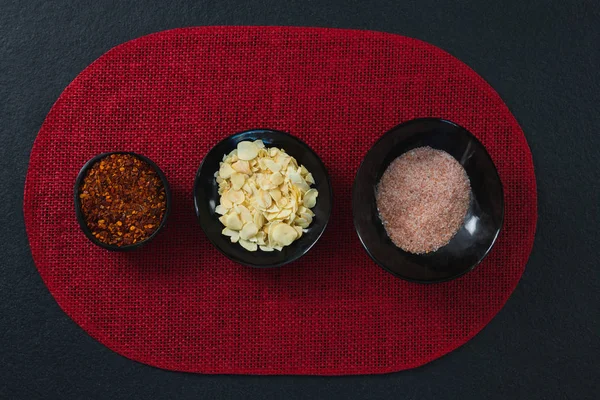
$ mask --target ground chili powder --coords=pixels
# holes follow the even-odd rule
[[[154,168],[146,162],[131,154],[111,154],[101,159],[90,167],[80,188],[79,196],[81,205],[81,210],[87,225],[95,238],[103,243],[120,247],[137,243],[143,241],[153,234],[161,223],[166,210],[166,196],[164,184]]]

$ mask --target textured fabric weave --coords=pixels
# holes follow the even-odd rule
[[[383,33],[326,29],[259,27],[206,27],[174,30],[146,36],[114,48],[82,72],[64,91],[45,120],[32,151],[26,185],[24,208],[27,231],[35,263],[47,287],[65,312],[90,335],[125,357],[165,369],[206,373],[343,375],[391,372],[419,366],[456,349],[483,328],[505,303],[522,274],[532,246],[537,215],[535,179],[530,151],[520,127],[494,90],[467,66],[434,46],[413,39]],[[504,184],[506,211],[504,228],[493,251],[476,270],[453,282],[429,285],[409,283],[391,276],[373,263],[363,250],[352,226],[351,189],[357,168],[368,149],[384,133],[402,121],[425,116],[443,117],[464,126],[479,138],[491,154]],[[195,219],[191,190],[195,173],[205,153],[224,136],[252,128],[268,128],[286,131],[306,141],[322,158],[330,173],[334,192],[334,209],[327,231],[314,248],[301,260],[280,269],[256,270],[232,263],[211,246]],[[152,158],[167,174],[173,193],[173,210],[165,230],[147,247],[131,253],[110,253],[95,246],[86,239],[75,220],[72,185],[81,166],[95,154],[116,150],[134,151]]]

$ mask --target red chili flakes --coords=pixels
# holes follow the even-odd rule
[[[79,192],[82,213],[88,227],[97,240],[106,244],[120,246],[130,245],[143,241],[153,234],[161,223],[166,210],[166,196],[164,184],[152,166],[135,156],[128,154],[111,154],[92,165],[84,179]]]

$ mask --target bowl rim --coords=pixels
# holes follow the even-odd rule
[[[296,261],[308,253],[320,239],[328,226],[333,208],[333,192],[329,173],[325,165],[318,154],[307,144],[297,137],[287,132],[266,128],[254,128],[235,133],[226,137],[214,144],[204,156],[197,170],[192,189],[193,200],[196,218],[202,230],[213,246],[222,254],[230,260],[236,263],[253,268],[263,269],[278,268]],[[199,200],[196,194],[198,186],[200,182],[200,176],[207,157],[216,147],[238,136],[246,134],[252,134],[254,133],[258,134],[265,133],[271,133],[284,135],[296,141],[314,155],[325,173],[325,178],[330,200],[328,209],[326,211],[326,217],[321,230],[306,249],[281,262],[266,265],[256,264],[243,260],[231,256],[214,241],[211,235],[207,230],[204,225],[199,214],[200,210]]]
[[[396,125],[387,131],[376,141],[371,146],[364,156],[357,170],[352,187],[352,214],[354,229],[360,241],[363,248],[372,260],[380,267],[394,276],[409,282],[421,284],[431,284],[447,282],[458,278],[474,270],[489,254],[495,245],[504,225],[505,214],[504,187],[496,166],[486,147],[481,142],[471,131],[456,123],[445,118],[427,117],[420,117],[405,121]],[[376,145],[383,140],[387,136],[398,129],[418,122],[439,122],[450,125],[463,131],[479,144],[490,161],[493,167],[493,171],[499,183],[501,203],[501,216],[498,228],[495,233],[489,246],[480,258],[468,268],[455,275],[439,279],[424,280],[411,278],[393,271],[375,258],[366,244],[356,224],[357,217],[354,205],[354,194],[357,189],[357,178],[368,156]]]
[[[134,250],[146,244],[150,241],[155,238],[165,225],[171,211],[172,203],[172,197],[170,187],[167,179],[163,171],[159,168],[157,164],[147,157],[135,152],[127,151],[112,151],[98,154],[87,161],[81,168],[76,178],[74,186],[74,201],[76,217],[80,227],[87,238],[96,245],[110,251],[123,252]],[[104,243],[95,238],[92,234],[86,222],[81,209],[81,202],[79,196],[79,190],[83,180],[87,172],[96,162],[113,154],[128,154],[136,157],[147,163],[154,169],[161,180],[165,189],[166,201],[166,207],[164,215],[157,229],[148,237],[144,240],[131,245],[119,246]]]

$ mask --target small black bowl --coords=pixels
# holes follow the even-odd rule
[[[74,195],[75,209],[77,220],[82,230],[88,239],[95,244],[105,249],[112,251],[128,251],[136,249],[144,245],[154,238],[164,226],[170,213],[171,207],[171,194],[169,185],[165,175],[162,171],[153,161],[146,157],[132,152],[118,151],[99,154],[86,162],[79,172],[75,182],[74,191]],[[156,172],[164,185],[166,198],[166,209],[162,220],[155,232],[143,241],[134,244],[123,246],[110,245],[102,242],[95,238],[86,223],[81,207],[81,202],[79,197],[81,185],[87,173],[88,169],[92,167],[96,162],[113,154],[128,154],[137,157],[151,166]]]
[[[193,190],[195,209],[200,225],[209,239],[220,252],[233,261],[248,266],[261,268],[278,267],[296,260],[308,252],[318,240],[326,228],[332,210],[332,191],[329,176],[323,163],[314,151],[306,144],[288,133],[264,129],[256,129],[235,134],[226,138],[213,147],[205,156],[197,172]],[[260,250],[253,252],[248,251],[236,243],[231,243],[230,239],[221,233],[224,227],[218,219],[219,215],[214,212],[219,200],[218,185],[213,174],[219,170],[223,156],[236,148],[238,143],[247,140],[252,141],[261,139],[267,147],[276,147],[282,149],[297,160],[298,164],[304,165],[313,175],[315,183],[312,187],[317,189],[319,193],[316,205],[312,210],[315,214],[314,220],[302,237],[280,251],[264,252]]]
[[[493,246],[502,227],[504,212],[503,188],[494,163],[484,147],[472,133],[452,122],[434,118],[423,118],[409,121],[394,128],[382,136],[368,152],[358,170],[353,187],[353,218],[356,231],[366,251],[374,261],[390,273],[405,280],[422,283],[442,282],[456,278],[470,271],[484,259]],[[376,185],[391,162],[399,156],[412,149],[425,146],[445,151],[454,157],[465,169],[471,183],[471,201],[463,225],[448,244],[433,252],[419,255],[408,253],[394,245],[388,236],[380,219],[376,203]]]

